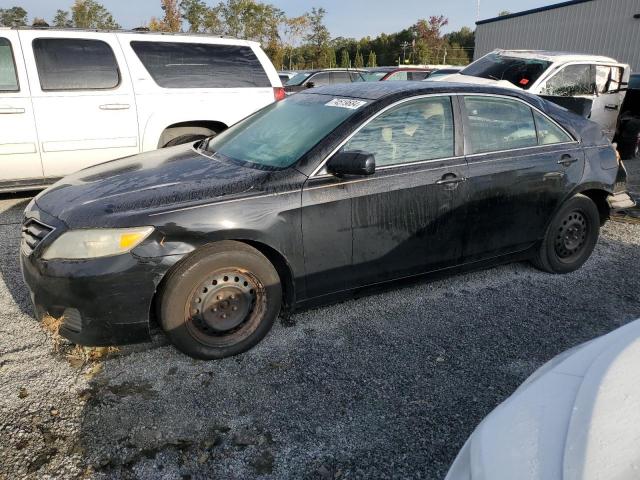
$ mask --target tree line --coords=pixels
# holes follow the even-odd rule
[[[160,0],[163,16],[151,18],[142,28],[163,32],[188,32],[235,37],[259,42],[276,67],[280,69],[294,69],[340,67],[374,67],[380,65],[415,64],[441,64],[464,65],[472,59],[475,40],[473,31],[467,27],[445,35],[442,31],[449,21],[443,16],[429,16],[399,32],[358,39],[339,37],[333,39],[325,23],[326,9],[314,7],[302,16],[290,17],[273,5],[256,0],[223,0],[211,7],[203,0]],[[68,10],[58,9],[51,21],[35,16],[31,25],[65,28],[104,29],[112,30],[121,28],[110,12],[96,0],[75,0]],[[28,12],[19,6],[0,10],[0,25],[12,27],[28,25]]]

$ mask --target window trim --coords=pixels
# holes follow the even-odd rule
[[[8,42],[9,46],[14,67],[14,71],[16,83],[16,89],[10,90],[0,89],[0,92],[5,93],[20,93],[21,91],[20,79],[14,52],[13,44],[9,38],[2,36],[0,37]]]
[[[471,93],[451,92],[449,93],[425,94],[402,99],[383,108],[361,124],[320,162],[307,178],[326,178],[334,175],[327,173],[322,173],[327,163],[351,138],[372,121],[390,109],[412,100],[442,96],[451,96],[453,110],[454,128],[456,133],[454,149],[458,153],[458,129],[462,127],[461,138],[464,146],[462,155],[455,155],[451,157],[419,161],[415,162],[377,167],[376,170],[404,167],[463,158],[470,158],[487,155],[539,148],[545,148],[580,143],[577,139],[561,125],[544,112],[535,106],[517,97],[508,95],[485,93]],[[464,96],[484,96],[515,100],[538,112],[566,133],[572,141],[546,145],[539,145],[523,148],[486,152],[478,154],[467,154],[465,129],[466,115],[462,108],[462,101]],[[453,102],[457,102],[458,106]]]
[[[92,92],[111,91],[119,89],[122,84],[122,75],[118,59],[114,50],[110,43],[100,39],[68,37],[37,37],[32,40],[31,46],[35,65],[38,76],[39,85],[42,92]],[[115,62],[117,77],[118,75],[118,81],[116,85],[112,87],[98,88],[71,88],[57,89],[45,88],[42,84],[42,77],[37,58],[35,47],[35,42],[41,40],[71,40],[87,42],[96,42],[105,44],[109,49]]]

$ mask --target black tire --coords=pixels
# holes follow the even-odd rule
[[[200,248],[175,266],[166,277],[158,299],[158,304],[160,324],[173,344],[182,352],[194,358],[209,360],[223,358],[242,353],[250,349],[267,335],[280,311],[282,299],[282,290],[278,273],[266,257],[251,246],[236,241],[223,241]]]
[[[171,147],[184,144],[191,143],[207,138],[205,135],[199,134],[185,134],[174,138],[165,144],[164,147],[165,148]]]
[[[640,159],[640,119],[630,119],[624,123],[624,128],[620,135],[620,138],[618,147],[622,160]]]
[[[556,214],[549,225],[536,255],[532,260],[534,265],[541,270],[551,273],[563,274],[572,272],[580,268],[588,259],[592,253],[598,240],[600,227],[600,215],[597,207],[591,199],[581,194],[577,194],[566,202]]]

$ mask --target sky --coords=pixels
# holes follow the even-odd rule
[[[265,0],[283,10],[288,16],[296,16],[310,10],[312,6],[323,7],[327,12],[326,23],[333,37],[337,36],[360,38],[366,36],[374,37],[381,33],[394,33],[411,25],[421,18],[426,18],[432,15],[443,15],[449,18],[450,22],[445,31],[457,30],[463,26],[475,27],[477,8],[477,0],[313,0],[309,1],[291,0]],[[152,16],[161,17],[160,0],[98,0],[113,13],[117,22],[125,28],[132,28],[147,23]],[[30,20],[35,16],[51,20],[57,8],[68,9],[74,0],[0,0],[0,9],[20,5],[28,11]],[[515,12],[557,3],[557,1],[540,0],[480,0],[480,19],[495,17],[501,11],[506,10]],[[219,0],[204,0],[210,5],[218,4]]]

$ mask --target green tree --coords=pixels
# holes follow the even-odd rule
[[[376,54],[374,50],[370,50],[367,62],[367,67],[369,67],[373,68],[377,67],[377,61]]]
[[[205,17],[209,9],[205,3],[201,0],[181,0],[180,3],[179,8],[182,18],[186,21],[189,26],[189,32],[200,32],[204,30],[205,21]]]
[[[73,27],[73,21],[71,20],[69,12],[64,10],[58,9],[53,19],[53,26],[59,28],[69,28]]]
[[[355,68],[363,68],[364,66],[364,59],[362,54],[359,49],[356,52],[354,63]]]
[[[350,58],[349,53],[346,48],[342,50],[341,54],[340,67],[343,68],[350,68],[351,66],[351,62]]]
[[[328,63],[327,67],[329,68],[333,68],[337,67],[337,63],[336,52],[334,48],[330,47],[328,47]]]
[[[15,7],[4,9],[0,9],[0,26],[11,27],[18,27],[27,25],[27,12],[24,8],[17,6],[13,6]]]
[[[111,13],[101,4],[94,0],[76,0],[74,4],[71,8],[71,13],[73,24],[76,28],[99,29],[119,29],[120,25],[115,21]]]
[[[313,7],[311,12],[309,15],[309,33],[306,38],[307,41],[313,49],[313,61],[315,61],[316,65],[322,63],[322,58],[329,44],[331,37],[329,32],[324,22],[324,18],[326,14],[326,10],[323,8],[317,8]]]

